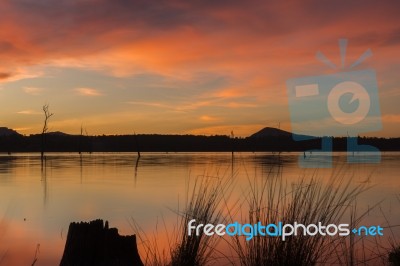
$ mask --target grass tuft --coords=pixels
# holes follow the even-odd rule
[[[368,188],[363,184],[351,187],[351,179],[344,181],[344,177],[338,173],[331,176],[327,183],[318,180],[316,173],[310,179],[300,178],[298,182],[289,185],[283,179],[280,171],[275,172],[271,171],[267,177],[260,180],[256,178],[249,180],[251,190],[246,200],[249,208],[248,218],[241,222],[254,224],[260,221],[264,224],[274,223],[293,224],[297,222],[305,225],[322,223],[322,225],[339,224],[344,215],[349,212],[349,208],[355,204],[355,198]],[[312,236],[305,236],[301,233],[296,236],[289,237],[284,241],[279,237],[255,236],[252,240],[246,241],[241,237],[234,237],[232,246],[239,258],[240,264],[245,266],[268,265],[311,265],[328,263],[328,261],[337,250],[341,237],[326,237],[319,234]]]
[[[194,234],[189,236],[187,226],[190,220],[195,219],[197,224],[208,224],[206,223],[216,224],[222,222],[223,218],[222,213],[221,203],[225,200],[233,180],[223,177],[203,175],[196,177],[192,185],[189,180],[187,187],[186,202],[183,211],[176,211],[178,218],[177,226],[172,231],[167,229],[164,221],[164,228],[168,235],[169,243],[169,250],[159,249],[157,244],[158,226],[156,232],[150,240],[143,231],[136,225],[133,226],[143,247],[144,253],[142,257],[145,265],[154,265],[152,266],[165,265],[177,266],[184,265],[191,265],[195,266],[206,265],[212,261],[217,259],[217,252],[216,247],[220,239],[217,237],[208,237],[201,233],[198,237]]]

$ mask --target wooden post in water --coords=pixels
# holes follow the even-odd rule
[[[136,136],[136,132],[134,132],[134,135],[136,147],[138,156],[137,163],[138,161],[141,156],[139,144],[137,134]]]
[[[108,222],[103,223],[103,220],[98,219],[90,222],[71,223],[69,229],[63,256],[61,261],[60,266],[94,265],[99,266],[115,266],[132,265],[143,266],[143,264],[138,253],[136,239],[136,235],[124,236],[119,235],[117,228],[108,228]]]

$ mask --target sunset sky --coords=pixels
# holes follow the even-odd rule
[[[348,66],[370,47],[373,54],[353,70],[375,69],[377,76],[383,126],[381,131],[365,134],[375,136],[400,137],[400,1],[264,1],[219,1],[197,0],[193,1],[63,0],[2,0],[0,6],[0,126],[12,128],[23,134],[40,133],[43,121],[42,106],[47,102],[54,115],[50,121],[50,130],[78,134],[82,125],[89,134],[125,134],[140,133],[229,135],[232,129],[237,136],[247,136],[267,126],[291,130],[286,80],[297,77],[315,76],[349,70]],[[345,68],[333,70],[316,59],[316,51],[322,51],[335,65],[340,65],[339,38],[349,39]]]

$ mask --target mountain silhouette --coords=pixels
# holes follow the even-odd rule
[[[266,127],[248,137],[237,137],[233,138],[227,135],[202,136],[196,135],[171,135],[153,134],[119,135],[95,135],[91,136],[83,135],[73,135],[58,131],[54,132],[50,132],[46,134],[46,152],[149,152],[201,152],[262,151],[301,151],[313,149],[317,149],[321,147],[321,138],[293,134],[287,131],[270,127]],[[4,127],[0,127],[0,152],[41,152],[42,139],[41,133],[27,136],[22,135],[14,130]],[[358,137],[358,141],[360,145],[365,144],[374,146],[383,151],[396,151],[400,150],[400,138],[388,138]],[[347,151],[347,137],[336,137],[332,138],[334,151]]]
[[[293,135],[290,132],[275,128],[270,127],[266,127],[251,135],[250,138],[257,138],[274,137],[290,137]]]
[[[12,129],[10,129],[6,127],[0,127],[0,136],[17,136],[20,135],[18,136],[22,135],[20,134],[16,131]]]

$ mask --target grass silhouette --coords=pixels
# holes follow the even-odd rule
[[[283,178],[280,166],[273,166],[265,176],[248,178],[249,192],[241,204],[227,206],[227,200],[230,196],[228,188],[232,188],[233,183],[232,179],[216,178],[204,176],[197,177],[193,185],[186,195],[186,203],[182,212],[177,212],[179,218],[175,227],[171,231],[164,222],[164,230],[168,232],[169,248],[160,250],[157,244],[158,230],[150,240],[142,230],[138,235],[143,246],[144,254],[142,258],[145,265],[193,265],[197,266],[213,264],[223,257],[233,264],[245,266],[272,265],[356,265],[380,262],[386,264],[393,261],[397,263],[399,248],[392,248],[391,252],[380,243],[377,237],[372,240],[368,240],[364,237],[355,237],[352,233],[348,236],[325,236],[318,234],[311,236],[305,236],[300,228],[298,235],[287,237],[284,241],[279,237],[254,236],[251,240],[247,241],[244,236],[225,237],[198,235],[188,235],[188,224],[190,220],[196,219],[196,224],[212,224],[236,222],[254,224],[260,222],[265,225],[273,223],[292,224],[297,223],[307,225],[320,223],[324,225],[341,223],[345,220],[350,220],[348,229],[358,226],[368,212],[357,214],[356,201],[357,197],[372,187],[366,182],[357,183],[343,173],[343,169],[335,170],[328,179],[319,179],[317,172],[308,177],[300,176],[298,180],[290,183]],[[233,253],[231,257],[219,251],[217,245],[222,238]],[[367,247],[368,241],[375,241],[375,247],[369,256],[365,254],[366,250],[371,249],[371,245]],[[238,218],[240,209],[244,210],[248,213]],[[378,203],[371,208],[378,207]]]
[[[242,223],[254,224],[260,221],[264,224],[275,223],[291,224],[295,222],[306,225],[322,223],[322,225],[339,224],[344,215],[349,212],[349,208],[355,204],[355,200],[358,195],[367,189],[365,183],[351,188],[351,178],[345,182],[343,176],[338,173],[332,175],[326,183],[321,182],[316,175],[310,178],[300,177],[298,182],[289,184],[283,180],[280,171],[275,172],[271,171],[268,175],[260,181],[255,178],[249,182],[251,192],[246,199],[248,205],[249,213]],[[240,236],[234,237],[232,246],[239,258],[241,265],[314,265],[318,263],[327,263],[331,256],[337,250],[341,237],[328,237],[317,234],[311,237],[300,233],[296,236],[290,236],[284,241],[279,237],[255,236],[251,241],[246,241]]]
[[[141,255],[144,264],[153,266],[164,265],[178,266],[183,265],[191,265],[195,266],[206,265],[218,257],[216,247],[220,239],[217,237],[210,237],[206,236],[202,233],[197,236],[194,234],[188,235],[187,225],[190,220],[195,219],[197,224],[217,224],[223,222],[222,208],[222,204],[226,199],[229,189],[232,184],[232,180],[225,177],[211,176],[205,174],[200,176],[196,177],[193,184],[188,183],[185,204],[183,211],[177,211],[178,219],[177,225],[172,231],[168,229],[164,222],[164,228],[168,235],[169,245],[168,250],[158,248],[157,237],[159,234],[158,225],[155,234],[150,239],[133,220],[132,224],[145,253]]]

